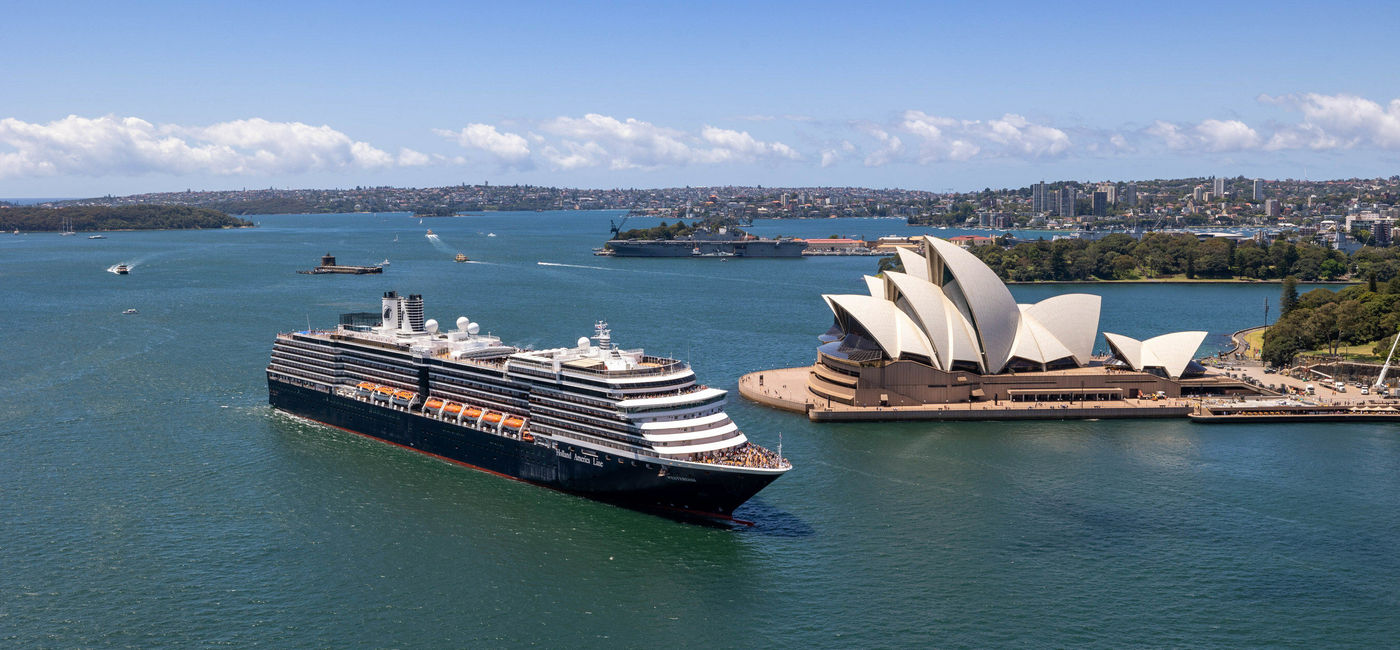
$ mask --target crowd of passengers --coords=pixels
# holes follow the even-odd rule
[[[696,460],[703,463],[720,464],[749,467],[779,467],[785,463],[776,452],[747,441],[739,445],[730,448],[697,454]]]

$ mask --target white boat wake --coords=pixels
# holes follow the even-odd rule
[[[619,269],[594,266],[547,262],[540,261],[536,263],[541,266],[558,267],[574,268],[598,270],[611,271],[621,271],[626,269]]]

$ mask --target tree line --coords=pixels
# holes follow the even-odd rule
[[[1312,350],[1322,350],[1335,354],[1340,347],[1375,342],[1371,351],[1374,356],[1387,355],[1393,337],[1400,326],[1400,276],[1383,283],[1374,281],[1334,291],[1322,288],[1315,289],[1299,296],[1296,290],[1296,279],[1285,279],[1280,304],[1283,315],[1264,333],[1261,357],[1265,362],[1277,366],[1287,366],[1300,353]]]
[[[71,220],[71,227],[76,231],[218,228],[254,226],[253,223],[213,209],[173,205],[132,205],[128,206],[82,206],[51,208],[47,207],[7,207],[0,210],[0,228],[7,230],[36,231],[63,231],[66,219]]]
[[[1400,275],[1400,249],[1366,247],[1351,255],[1315,243],[1278,240],[1270,244],[1214,238],[1202,240],[1188,233],[1150,233],[1138,240],[1126,234],[1112,234],[1097,240],[1065,239],[1013,243],[1007,238],[998,238],[999,245],[974,246],[969,251],[1007,281],[1085,281],[1153,279],[1180,277],[1188,279],[1250,279],[1267,280],[1293,276],[1304,281],[1335,280],[1349,276],[1359,278],[1374,277],[1383,282]],[[880,271],[899,266],[895,258],[881,260]]]

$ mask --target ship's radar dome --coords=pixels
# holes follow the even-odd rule
[[[472,335],[476,335],[480,331],[480,327],[478,323],[473,323],[467,324],[467,332]]]
[[[464,331],[466,330],[469,323],[470,322],[468,318],[464,316],[460,316],[462,317],[457,318],[455,322],[458,329]]]
[[[580,337],[577,342],[578,348],[585,350],[589,349],[590,345],[589,337]]]
[[[439,326],[438,322],[434,319],[429,319],[424,323],[424,327],[427,332],[431,334],[435,334],[438,332]]]

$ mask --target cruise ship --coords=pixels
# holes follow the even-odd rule
[[[580,338],[574,346],[531,351],[506,345],[463,315],[451,331],[441,331],[437,321],[424,319],[422,296],[384,293],[380,312],[343,314],[336,328],[278,333],[267,369],[270,405],[282,411],[489,472],[639,510],[665,510],[730,520],[735,509],[792,467],[782,455],[749,441],[724,411],[727,391],[701,385],[687,363],[614,346],[606,323],[596,323],[594,336]]]

